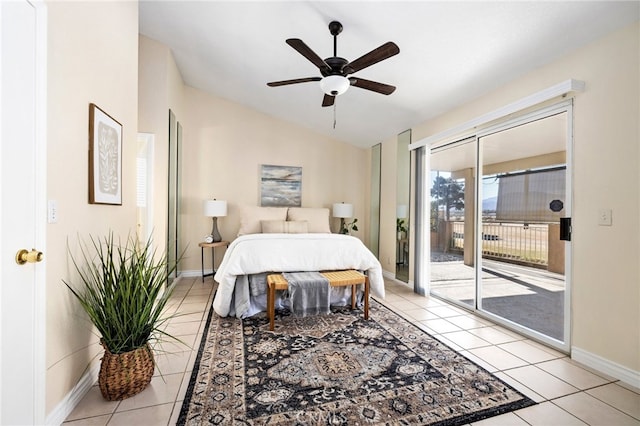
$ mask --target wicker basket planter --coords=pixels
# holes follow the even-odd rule
[[[149,384],[153,375],[155,366],[153,354],[148,344],[131,351],[119,354],[114,354],[103,344],[105,351],[101,364],[98,381],[101,392],[104,398],[110,401],[122,400],[128,398],[137,394],[144,390]]]
[[[168,276],[175,271],[177,263],[168,264],[166,254],[158,256],[150,238],[144,243],[132,237],[123,242],[110,232],[105,238],[90,237],[90,243],[79,241],[79,254],[75,258],[70,251],[69,255],[75,268],[74,284],[67,280],[63,281],[84,310],[90,322],[98,331],[104,351],[98,379],[100,389],[104,398],[111,401],[122,400],[138,394],[148,386],[154,373],[155,363],[150,344],[167,338],[176,339],[165,331],[166,324],[175,315],[164,311],[178,280],[168,283]]]

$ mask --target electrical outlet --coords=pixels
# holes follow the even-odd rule
[[[600,209],[598,213],[598,225],[601,226],[612,226],[612,210],[610,209]]]
[[[49,200],[48,202],[48,206],[47,213],[48,223],[52,224],[58,222],[58,205],[56,200]]]

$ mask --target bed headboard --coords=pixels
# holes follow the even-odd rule
[[[240,206],[240,228],[238,232],[238,236],[248,234],[276,232],[289,233],[331,233],[329,220],[330,216],[329,208],[277,207]]]

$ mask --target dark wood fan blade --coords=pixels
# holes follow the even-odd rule
[[[351,85],[357,87],[386,95],[389,95],[395,91],[396,87],[382,83],[377,82],[355,77],[349,78]]]
[[[287,80],[267,83],[268,86],[273,87],[281,86],[285,85],[301,83],[319,81],[323,78],[320,77],[309,77],[307,78],[303,78]]]
[[[286,42],[288,44],[315,65],[321,70],[330,70],[330,68],[324,60],[320,58],[317,54],[300,39],[287,39]]]
[[[324,107],[331,106],[334,104],[335,100],[335,96],[333,96],[325,94],[323,99],[322,106]]]
[[[350,75],[351,74],[370,66],[395,55],[399,53],[399,48],[394,42],[387,42],[379,47],[351,62],[345,67]]]

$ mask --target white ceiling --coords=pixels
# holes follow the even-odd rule
[[[640,2],[530,1],[474,2],[390,1],[285,1],[140,1],[140,33],[169,46],[186,84],[357,146],[368,147],[473,99],[618,28],[640,19]],[[336,125],[333,129],[334,108],[321,106],[323,95],[317,82],[270,88],[266,82],[321,75],[314,65],[285,43],[286,38],[300,38],[322,58],[333,56],[333,39],[328,30],[328,22],[339,20],[345,28],[338,38],[338,55],[352,61],[388,41],[394,41],[400,48],[400,54],[353,74],[359,77],[397,86],[397,90],[388,96],[353,87],[336,99]],[[557,76],[561,80],[581,76]]]

